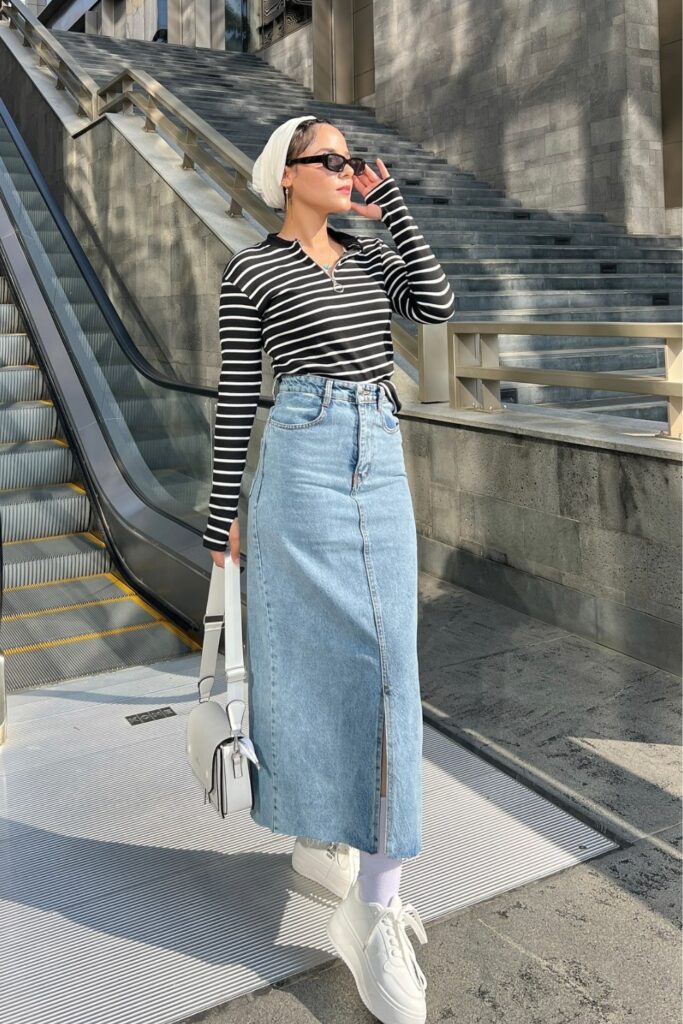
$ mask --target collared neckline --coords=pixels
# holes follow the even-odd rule
[[[338,241],[344,246],[345,250],[362,250],[362,244],[360,240],[353,235],[349,233],[328,225],[328,233],[334,240]],[[273,232],[267,234],[266,241],[274,245],[285,248],[297,247],[301,247],[300,243],[298,239],[285,239],[280,237],[277,233]]]

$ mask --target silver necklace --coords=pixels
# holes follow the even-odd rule
[[[329,273],[330,268],[338,262],[339,256],[333,262],[320,264],[323,268],[324,269]]]
[[[330,268],[337,263],[343,253],[338,255],[335,253],[337,257],[333,262],[319,264],[328,274],[329,275]],[[312,260],[313,259],[315,258],[311,256]],[[300,241],[299,244],[301,245]]]

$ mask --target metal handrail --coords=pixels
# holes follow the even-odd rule
[[[128,66],[118,72],[101,87],[95,81],[23,4],[17,0],[0,0],[0,14],[8,18],[12,27],[22,35],[23,45],[33,47],[41,63],[47,66],[57,79],[56,88],[66,90],[78,105],[79,113],[93,122],[111,111],[138,109],[145,115],[145,129],[169,136],[182,152],[182,169],[201,168],[215,187],[230,196],[231,201],[225,212],[231,217],[242,216],[245,210],[266,232],[277,232],[282,226],[283,218],[264,203],[260,196],[248,189],[247,184],[252,178],[254,161],[245,154],[147,72]],[[418,343],[413,335],[400,324],[392,321],[392,337],[395,347],[412,367],[418,368]],[[171,112],[181,123],[178,127],[163,111]],[[199,148],[200,141],[207,149]],[[418,342],[421,328],[418,324]]]
[[[13,0],[0,0],[0,14],[9,20],[11,27],[19,31],[23,38],[23,46],[34,48],[39,58],[39,64],[47,66],[57,77],[57,88],[67,90],[78,105],[79,113],[93,120],[97,117],[97,95],[98,87],[96,81],[88,75],[52,34],[23,3],[17,3]]]
[[[449,403],[452,408],[497,411],[503,408],[500,397],[500,382],[566,386],[665,397],[667,401],[669,431],[659,436],[680,439],[683,425],[682,405],[683,393],[683,357],[682,352],[683,324],[675,322],[649,323],[642,322],[516,321],[450,321],[445,326],[448,349]],[[620,337],[663,338],[665,345],[665,379],[606,371],[584,371],[500,366],[499,334],[550,335],[575,335],[597,337]]]

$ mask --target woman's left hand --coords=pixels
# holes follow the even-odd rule
[[[365,168],[361,175],[353,175],[353,186],[364,196],[382,181],[391,175],[381,160],[377,157],[376,161],[381,173],[381,178],[371,169],[370,164],[366,162]],[[381,219],[381,207],[377,204],[358,203],[353,201],[349,204],[355,212],[367,218],[377,220]]]

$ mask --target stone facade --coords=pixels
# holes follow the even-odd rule
[[[671,220],[664,212],[657,0],[552,0],[501,0],[496,4],[472,4],[467,0],[430,0],[418,10],[407,0],[374,0],[376,116],[447,158],[454,166],[472,172],[530,207],[605,213],[612,222],[625,223],[630,232],[665,233]]]
[[[679,673],[681,653],[681,459],[673,443],[669,457],[664,449],[637,452],[620,449],[618,440],[609,445],[564,442],[555,437],[536,437],[471,425],[430,422],[427,416],[408,418],[402,428],[415,511],[422,569],[651,664]]]
[[[313,46],[312,25],[309,23],[283,37],[270,46],[256,51],[259,56],[275,68],[285,74],[294,79],[306,88],[313,89]]]

